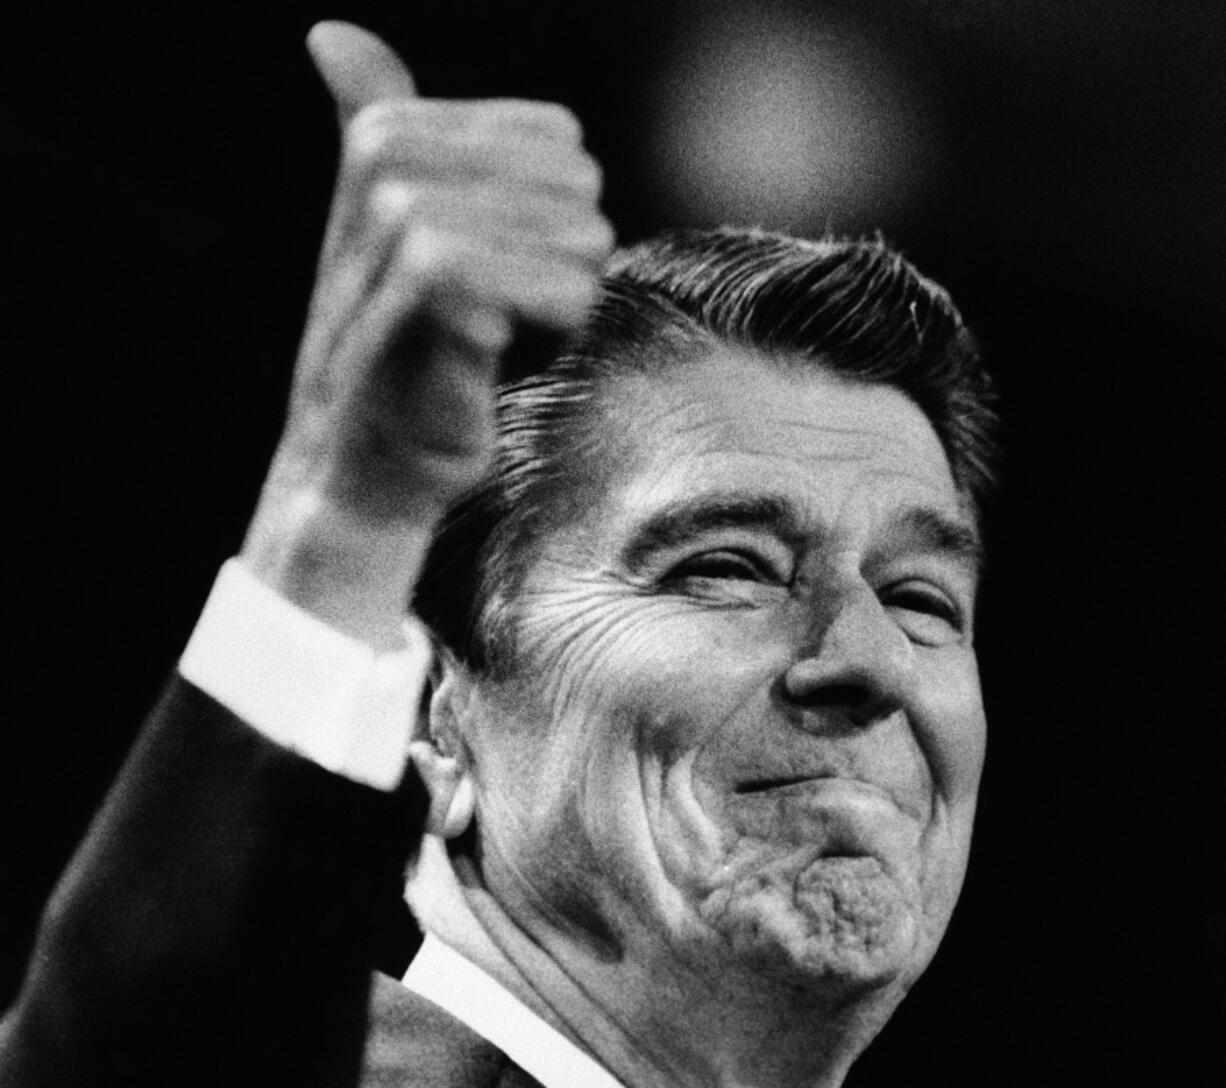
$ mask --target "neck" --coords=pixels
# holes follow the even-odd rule
[[[420,924],[495,978],[536,1014],[609,1069],[628,1088],[834,1088],[842,1083],[850,1066],[884,1024],[902,996],[901,988],[833,998],[798,982],[780,982],[724,960],[716,970],[684,965],[666,947],[631,947],[615,958],[520,909],[511,913],[491,895],[466,859],[453,866],[442,841],[428,835],[407,892]]]
[[[630,952],[617,963],[597,962],[559,949],[553,955],[572,976],[590,980],[586,990],[603,1011],[615,1018],[660,1076],[649,1083],[739,1088],[835,1088],[842,1084],[851,1066],[885,1022],[897,1001],[877,1001],[866,995],[830,997],[811,984],[787,983],[728,965],[722,970],[693,970],[657,955],[641,957]]]

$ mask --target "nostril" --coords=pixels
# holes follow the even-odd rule
[[[792,691],[788,699],[794,707],[801,711],[806,731],[836,731],[842,728],[857,730],[862,729],[890,715],[899,704],[889,693],[879,690],[872,685],[853,681],[816,684],[800,692]]]
[[[805,693],[805,703],[810,706],[831,707],[840,707],[850,709],[862,709],[868,702],[870,697],[866,687],[852,683],[833,683],[820,685]]]
[[[845,718],[848,724],[861,727],[890,714],[901,705],[904,697],[906,676],[880,657],[869,661],[831,659],[825,660],[820,655],[803,657],[792,664],[781,677],[783,697],[795,708],[819,712],[823,719]]]

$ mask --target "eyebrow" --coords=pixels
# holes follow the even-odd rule
[[[944,553],[978,571],[982,569],[985,557],[982,538],[974,521],[952,516],[933,507],[923,506],[910,506],[890,517],[886,529],[887,537],[906,537],[909,543],[927,552]]]
[[[744,496],[733,494],[719,494],[677,501],[666,506],[649,517],[635,530],[622,552],[621,560],[628,569],[639,569],[654,554],[680,546],[704,533],[732,528],[766,529],[789,541],[800,536],[799,520],[792,505],[783,499],[772,496]]]

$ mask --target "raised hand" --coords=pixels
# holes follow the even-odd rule
[[[501,357],[519,327],[532,324],[564,333],[584,319],[613,236],[597,205],[600,170],[582,147],[579,123],[560,105],[509,100],[447,102],[416,97],[413,82],[399,58],[377,37],[346,23],[316,25],[308,40],[311,54],[336,103],[341,130],[341,162],[284,432],[242,555],[258,576],[322,618],[374,643],[391,643],[433,526],[448,504],[480,477],[493,445],[493,390]]]

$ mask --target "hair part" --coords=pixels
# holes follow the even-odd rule
[[[586,323],[559,357],[541,372],[501,387],[497,403],[498,441],[493,464],[482,484],[454,507],[437,531],[414,601],[414,609],[458,659],[477,671],[501,675],[511,665],[517,591],[541,534],[578,516],[608,477],[603,453],[602,402],[618,379],[673,370],[721,345],[740,347],[782,365],[814,365],[848,378],[898,388],[923,411],[947,454],[955,484],[980,513],[994,487],[997,456],[995,396],[976,344],[945,289],[918,272],[903,256],[880,240],[804,240],[759,230],[722,228],[668,233],[616,254],[603,277],[601,296]]]

